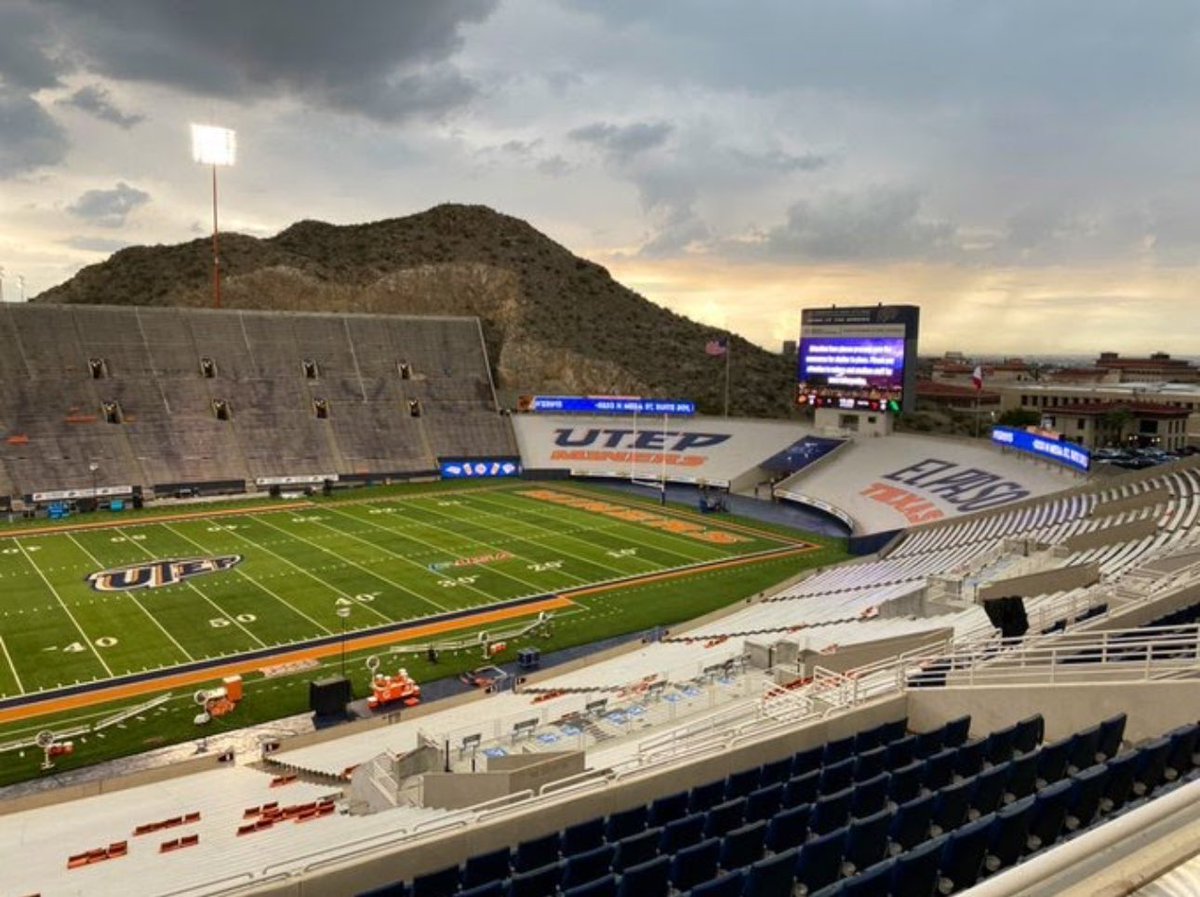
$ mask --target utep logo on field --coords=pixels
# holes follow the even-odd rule
[[[93,589],[103,592],[109,592],[168,586],[196,576],[227,570],[241,562],[242,555],[226,555],[217,557],[162,560],[92,573],[86,579]]]

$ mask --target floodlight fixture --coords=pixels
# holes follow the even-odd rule
[[[191,126],[193,160],[199,163],[209,165],[212,169],[213,239],[213,285],[214,307],[221,308],[221,302],[218,209],[218,185],[217,168],[221,166],[232,166],[236,158],[236,132],[230,129],[208,125],[192,124]]]

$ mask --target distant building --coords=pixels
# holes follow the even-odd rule
[[[1121,358],[1117,352],[1102,352],[1095,363],[1096,367],[1104,370],[1117,372],[1120,382],[1155,382],[1196,383],[1200,382],[1200,369],[1184,359],[1172,359],[1168,353],[1156,352],[1145,358]]]
[[[985,387],[993,383],[1004,383],[1033,381],[1035,377],[1033,369],[1020,358],[1009,358],[1000,362],[984,363],[979,365],[982,369]],[[971,386],[976,364],[963,360],[961,353],[947,353],[944,357],[933,362],[931,374],[932,380],[942,383],[955,383]]]
[[[1000,393],[986,388],[977,391],[968,379],[968,385],[934,380],[917,380],[917,395],[918,407],[973,411],[977,408],[990,411],[998,408],[1000,404]]]
[[[1078,368],[1064,368],[1045,371],[1039,378],[1041,382],[1081,385],[1115,384],[1121,382],[1120,371],[1114,368],[1086,367]]]
[[[1112,444],[1160,447],[1169,451],[1187,444],[1200,444],[1200,383],[1096,383],[1088,384],[1040,382],[998,385],[1001,412],[1019,409],[1037,412],[1048,425],[1072,441],[1094,448]]]

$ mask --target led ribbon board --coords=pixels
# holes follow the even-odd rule
[[[1021,430],[1005,427],[995,427],[992,431],[992,439],[993,443],[1006,448],[1010,448],[1052,461],[1082,472],[1089,472],[1091,465],[1091,454],[1086,448],[1072,443],[1050,439]]]
[[[638,397],[612,396],[533,396],[522,402],[522,409],[538,413],[617,415],[661,415],[692,416],[696,414],[695,402],[667,399],[645,399]]]

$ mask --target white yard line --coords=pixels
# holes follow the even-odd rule
[[[268,647],[268,645],[236,619],[236,615],[230,614],[208,596],[194,584],[185,580],[181,584],[187,586],[209,604],[224,618],[228,619],[262,647]],[[150,557],[154,557],[153,553],[139,542],[129,539],[121,528],[117,528],[118,534],[124,536],[133,544]]]
[[[246,573],[239,567],[234,567],[233,571],[278,601],[287,608],[299,615],[327,634],[333,635],[333,631],[305,613],[272,590],[262,584]],[[195,540],[168,524],[163,524],[166,529],[205,552],[211,550]]]
[[[167,638],[170,642],[176,646],[189,661],[196,660],[171,634],[140,602],[130,590],[125,590],[121,592],[132,601]],[[106,566],[78,541],[72,533],[66,532],[67,537],[85,554],[97,565],[98,569],[106,569]]]
[[[341,561],[355,567],[368,575],[435,607],[444,612],[449,612],[450,609],[414,591],[391,580],[348,558],[322,546],[292,531],[284,529],[268,522],[264,519],[258,518],[259,522],[290,538],[296,539],[307,544],[317,550],[337,558]],[[350,535],[328,526],[327,528],[342,535]],[[366,543],[373,547],[379,549],[371,543]],[[424,569],[423,565],[416,564]]]
[[[18,538],[13,538],[13,544],[17,546],[31,566],[54,596],[93,654],[110,677],[115,677],[114,673],[101,656],[93,643],[76,619],[59,593],[42,571],[36,564]]]
[[[14,663],[5,643],[3,637],[0,637],[0,647],[11,669],[19,691],[22,695],[26,693]]]
[[[436,550],[446,551],[435,544],[428,542],[406,532],[402,532],[377,522],[342,511],[334,511],[338,514],[358,523],[364,523],[380,530],[421,544]],[[417,521],[420,525],[449,534],[459,539],[463,539],[493,551],[494,544],[477,539],[427,521]],[[491,571],[521,584],[533,590],[537,594],[553,590],[490,566]],[[513,559],[534,563],[532,559],[510,552]],[[581,583],[586,581],[565,571],[556,571]],[[441,517],[446,517],[437,512],[421,508]],[[376,544],[361,540],[370,545]],[[398,557],[404,556],[389,552]],[[358,538],[352,534],[346,533],[354,538]],[[455,554],[450,551],[445,552],[449,554]]]

